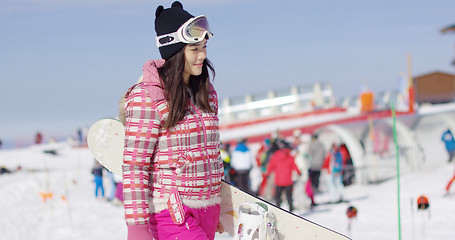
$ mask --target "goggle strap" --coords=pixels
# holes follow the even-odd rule
[[[156,37],[156,42],[158,47],[166,46],[169,45],[180,42],[180,40],[177,34],[177,32],[173,32],[173,33],[166,34],[159,36]]]

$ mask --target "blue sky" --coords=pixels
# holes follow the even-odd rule
[[[453,74],[454,68],[449,64],[455,57],[455,34],[440,34],[439,29],[455,23],[455,0],[437,0],[433,1],[411,0],[396,1],[388,0],[376,1],[348,0],[344,1],[270,0],[197,0],[189,1],[181,0],[185,8],[194,15],[204,14],[208,17],[215,36],[208,44],[208,56],[215,66],[217,75],[214,83],[220,98],[230,97],[322,81],[331,82],[337,96],[354,95],[361,90],[362,81],[366,81],[371,89],[376,92],[398,88],[398,72],[407,70],[407,53],[412,55],[413,76],[439,70]],[[0,55],[1,103],[0,138],[24,142],[32,138],[36,131],[42,131],[47,138],[67,136],[75,133],[78,127],[88,127],[100,118],[115,116],[117,112],[117,103],[122,93],[132,85],[140,75],[143,63],[149,59],[160,58],[155,44],[154,13],[157,6],[161,4],[167,7],[174,1],[118,0],[0,0]]]

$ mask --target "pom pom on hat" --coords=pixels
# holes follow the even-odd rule
[[[183,9],[183,5],[179,1],[175,1],[171,6],[172,7],[165,10],[163,6],[158,6],[155,12],[155,29],[157,36],[158,36],[175,32],[187,21],[194,16],[189,13]],[[184,48],[185,44],[180,42],[175,44],[159,47],[160,56],[164,59],[168,59]]]

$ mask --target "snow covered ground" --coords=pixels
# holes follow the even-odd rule
[[[123,208],[102,200],[95,199],[93,178],[90,171],[95,161],[87,148],[72,148],[66,142],[50,145],[33,146],[25,149],[0,150],[0,165],[14,170],[19,164],[23,170],[10,174],[0,174],[0,239],[10,240],[23,239],[52,240],[86,240],[94,239],[126,240],[126,228],[123,217]],[[393,179],[376,185],[357,185],[346,188],[344,198],[351,201],[347,203],[321,205],[310,211],[304,206],[296,210],[296,213],[312,221],[357,239],[398,239],[397,190],[397,180]],[[454,172],[455,163],[441,163],[401,177],[401,219],[402,239],[455,239],[455,194],[444,197],[446,184]],[[428,211],[417,211],[416,200],[421,194],[429,197],[430,207]],[[349,232],[346,210],[351,205],[358,209],[358,217],[353,220]],[[425,150],[430,152],[433,158],[446,159],[446,152]],[[328,201],[326,194],[316,195],[316,202]],[[216,239],[233,239],[228,234],[217,235]],[[42,195],[52,193],[53,197],[44,202]],[[57,155],[43,152],[47,150],[56,150]],[[111,190],[106,185],[106,191]],[[306,199],[302,203],[309,203]],[[296,194],[300,194],[297,188]]]

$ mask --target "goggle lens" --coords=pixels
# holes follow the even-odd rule
[[[191,22],[185,30],[185,34],[193,39],[193,40],[198,41],[202,40],[205,36],[203,35],[208,34],[210,38],[213,35],[210,30],[209,24],[207,18],[203,17],[201,17]]]

